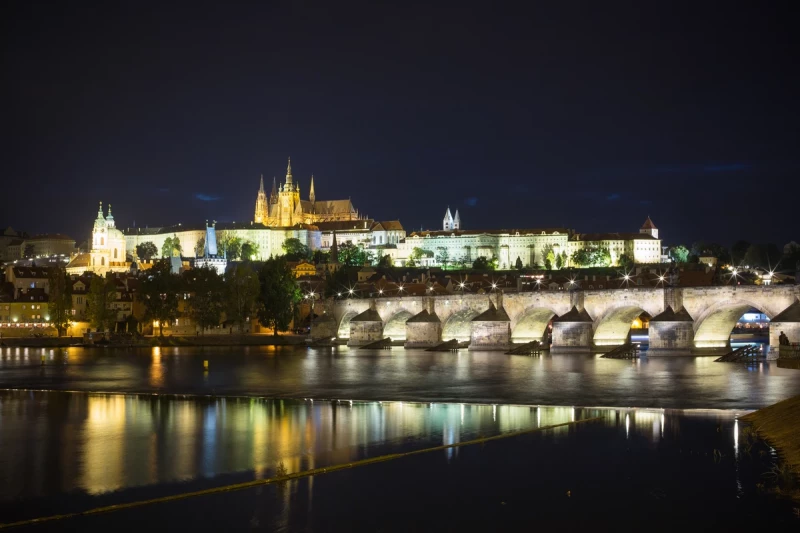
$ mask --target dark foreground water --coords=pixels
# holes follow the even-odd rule
[[[713,357],[643,357],[635,361],[602,359],[595,355],[561,354],[538,357],[512,356],[497,352],[429,352],[397,348],[390,350],[280,348],[271,347],[229,348],[74,349],[0,348],[0,388],[19,388],[117,392],[161,392],[294,398],[503,403],[555,405],[749,409],[762,407],[800,393],[800,372],[779,367],[773,362],[754,365],[715,363]],[[210,372],[204,373],[203,360],[209,360]],[[39,362],[45,354],[45,366]]]
[[[773,451],[752,439],[731,411],[691,411],[391,402],[342,402],[204,398],[50,392],[0,391],[0,522],[71,512],[272,476],[280,465],[291,472],[543,426],[596,417],[600,420],[454,449],[444,450],[248,490],[204,496],[105,514],[64,519],[24,529],[75,531],[208,530],[225,531],[397,531],[532,530],[584,531],[741,530],[751,528],[796,531],[800,524],[789,502],[770,495],[771,479],[762,475],[777,461]]]

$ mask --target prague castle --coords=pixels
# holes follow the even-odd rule
[[[559,266],[571,266],[573,254],[582,249],[606,250],[611,265],[620,265],[624,256],[638,264],[652,264],[664,261],[658,230],[649,217],[637,233],[580,233],[567,228],[511,229],[464,229],[460,212],[446,209],[441,229],[415,232],[408,235],[399,220],[375,220],[361,216],[350,200],[317,200],[313,174],[310,180],[307,200],[301,199],[300,185],[293,179],[290,159],[284,182],[279,185],[273,180],[271,193],[267,196],[262,175],[256,198],[253,221],[241,223],[213,223],[223,259],[226,242],[236,239],[241,243],[249,243],[254,253],[246,259],[261,260],[282,254],[284,241],[291,238],[297,239],[311,250],[328,251],[335,240],[340,245],[347,243],[373,250],[374,255],[388,255],[394,265],[443,266],[450,264],[470,265],[478,258],[494,259],[498,268],[507,269],[521,265],[527,268],[543,267],[551,256],[560,257]],[[125,270],[136,257],[136,246],[151,241],[160,252],[168,239],[178,240],[183,258],[203,258],[208,223],[160,227],[130,228],[122,232],[117,229],[109,206],[107,217],[100,210],[94,223],[91,251],[74,257],[68,268],[72,272],[91,270],[100,273]]]
[[[318,222],[343,221],[351,221],[359,219],[358,213],[354,208],[350,200],[339,200],[317,201],[314,188],[314,176],[311,176],[308,200],[300,200],[300,186],[293,181],[291,165],[291,159],[289,159],[285,181],[278,188],[273,177],[272,193],[267,199],[262,176],[256,202],[254,222],[272,227],[289,227],[299,224],[314,224]]]

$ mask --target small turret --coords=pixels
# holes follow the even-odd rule
[[[291,158],[289,157],[288,161],[286,177],[285,182],[285,189],[287,190],[291,190],[292,188],[293,180],[291,168]]]

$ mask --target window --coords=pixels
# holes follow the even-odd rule
[[[118,256],[118,252],[116,248],[114,250],[114,257],[116,260]]]
[[[101,241],[100,243],[102,247],[104,244],[104,237],[101,237],[100,241]]]
[[[104,258],[103,256],[101,259],[101,266],[104,266],[105,265]]]

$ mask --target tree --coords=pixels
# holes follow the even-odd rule
[[[139,258],[144,260],[148,260],[152,259],[157,255],[158,251],[156,245],[151,241],[141,243],[136,246],[136,253]]]
[[[521,258],[518,256],[516,259],[515,264],[515,268],[518,270],[522,270],[523,268],[523,264]]]
[[[311,253],[308,246],[304,244],[297,238],[284,239],[282,246],[285,256],[288,261],[298,261],[309,260],[311,257]],[[344,245],[340,245],[340,253],[341,255],[341,250]]]
[[[252,260],[259,252],[259,248],[257,244],[250,241],[245,241],[241,246],[241,260]]]
[[[555,263],[556,269],[560,270],[564,265],[564,254],[557,254],[555,257]]]
[[[180,241],[180,239],[176,236],[172,237],[167,237],[164,242],[162,246],[162,258],[171,258],[176,253],[181,256],[182,252],[182,247]]]
[[[378,260],[377,266],[381,268],[389,268],[393,266],[393,263],[392,258],[390,255],[386,254],[386,255],[381,256],[379,262]]]
[[[373,258],[371,252],[367,251],[361,246],[354,245],[349,241],[338,246],[338,252],[339,262],[347,266],[363,266],[372,262]]]
[[[555,253],[552,246],[546,246],[544,250],[545,252],[545,266],[547,270],[552,270],[553,267],[556,261]]]
[[[151,321],[158,321],[159,336],[163,336],[163,325],[177,318],[178,314],[178,293],[181,289],[179,275],[172,274],[169,260],[160,260],[155,263],[152,268],[147,271],[147,276],[141,283],[139,293],[145,309],[145,319]]]
[[[619,266],[621,266],[624,270],[629,271],[633,268],[634,264],[634,259],[629,255],[624,253],[619,256],[618,260]]]
[[[784,246],[784,252],[782,261],[785,268],[796,268],[800,271],[800,245],[793,241]]]
[[[757,244],[751,244],[748,248],[743,260],[744,264],[751,267],[761,266],[766,263],[766,250],[764,246]]]
[[[435,260],[442,265],[445,269],[449,261],[449,253],[447,249],[442,247],[443,248],[439,248],[439,252]]]
[[[496,269],[497,265],[497,259],[493,258],[489,259],[489,258],[483,256],[479,256],[473,263],[472,268],[476,270],[492,270]]]
[[[411,267],[416,267],[419,262],[422,258],[427,256],[427,251],[422,249],[418,247],[414,247],[409,255],[409,259],[407,265]]]
[[[35,245],[31,243],[26,243],[24,246],[23,253],[23,257],[26,258],[30,258],[34,257],[35,253]]]
[[[189,306],[189,314],[200,327],[201,331],[213,327],[219,326],[224,308],[225,285],[221,276],[217,273],[216,269],[205,266],[201,268],[193,269],[185,273],[185,291],[190,293]]]
[[[681,245],[670,247],[669,251],[669,255],[672,260],[677,263],[687,263],[689,256],[689,250],[685,246]]]
[[[739,265],[743,263],[746,254],[751,245],[748,241],[742,240],[738,240],[731,248],[731,258],[734,265]]]
[[[585,267],[607,267],[611,265],[611,256],[608,248],[597,246],[587,246],[574,251],[570,259],[573,265]]]
[[[205,237],[201,237],[197,242],[194,249],[195,255],[195,257],[204,257],[205,253]]]
[[[244,324],[255,312],[260,289],[258,275],[248,264],[238,264],[226,274],[225,282],[226,286],[225,310],[227,319],[238,325],[240,333],[244,333]]]
[[[115,325],[117,314],[112,305],[116,299],[116,288],[113,279],[94,276],[90,284],[90,290],[87,296],[87,313],[91,326],[100,331],[108,331]]]
[[[729,264],[731,261],[731,257],[727,248],[715,243],[706,243],[701,241],[693,244],[690,254],[693,257],[704,257],[708,256],[716,258],[719,264]]]
[[[315,250],[312,257],[312,261],[316,264],[326,264],[330,262],[330,252],[325,252],[321,250]]]
[[[301,298],[300,290],[297,284],[296,279],[291,269],[288,265],[285,256],[267,260],[259,271],[260,293],[259,298],[258,317],[261,324],[266,327],[271,327],[276,337],[279,331],[288,329],[295,313],[295,309]]]
[[[220,233],[217,243],[218,253],[223,255],[229,260],[234,260],[238,259],[241,253],[242,239],[230,232],[225,231]]]
[[[59,337],[63,335],[69,324],[71,315],[72,305],[72,285],[69,278],[64,268],[57,264],[49,267],[48,271],[49,289],[49,320],[56,328]]]

